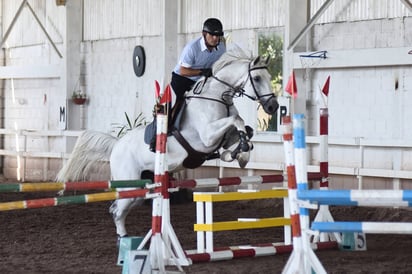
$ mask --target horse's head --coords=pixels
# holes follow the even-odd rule
[[[268,71],[268,64],[269,60],[267,57],[266,59],[259,56],[254,59],[249,57],[239,48],[235,48],[231,51],[229,51],[220,58],[215,64],[213,70],[215,74],[212,78],[229,87],[229,91],[224,91],[222,98],[225,97],[232,98],[238,96],[245,96],[260,103],[263,107],[264,111],[269,114],[274,114],[277,110],[279,106],[275,95],[272,91],[271,80],[271,76]]]
[[[251,89],[253,92],[253,94],[246,95],[252,99],[258,100],[267,114],[274,114],[277,110],[279,106],[277,99],[275,95],[272,91],[271,82],[271,77],[268,71],[269,58],[264,59],[259,56],[253,60],[249,63],[248,74],[248,80],[245,86],[245,91]]]

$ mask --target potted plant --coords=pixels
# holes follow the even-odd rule
[[[119,138],[125,135],[128,131],[132,130],[141,126],[145,126],[146,125],[146,121],[142,113],[141,113],[134,119],[133,124],[129,117],[127,113],[126,112],[124,113],[126,118],[127,124],[123,124],[117,123],[112,124],[113,127],[114,125],[114,128],[119,129],[119,131],[117,135]]]
[[[72,97],[72,101],[76,104],[78,105],[82,105],[86,102],[87,98],[87,95],[79,90],[77,91],[73,91]]]

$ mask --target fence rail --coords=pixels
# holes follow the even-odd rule
[[[400,189],[400,180],[412,180],[412,163],[406,163],[407,159],[412,159],[412,140],[386,140],[359,138],[357,137],[352,138],[348,137],[344,138],[330,136],[328,140],[329,146],[332,150],[346,149],[351,149],[356,159],[351,164],[343,163],[335,163],[333,160],[329,162],[329,175],[344,175],[357,177],[358,181],[359,189],[363,188],[363,178],[368,177],[387,179],[393,179],[393,189]],[[26,162],[28,158],[35,158],[47,160],[50,159],[60,159],[65,160],[70,157],[70,152],[60,151],[30,151],[27,144],[30,138],[45,138],[49,141],[52,138],[63,138],[66,140],[71,137],[74,141],[83,131],[59,130],[26,130],[0,129],[0,136],[4,136],[11,135],[24,144],[19,147],[7,147],[0,150],[0,156],[17,157],[20,165],[20,173],[17,177],[24,181],[26,170]],[[283,171],[285,167],[282,159],[277,161],[258,161],[252,160],[248,163],[247,168],[251,174],[258,170]],[[271,145],[282,149],[282,140],[280,135],[266,134],[257,134],[253,139],[255,148],[265,145]],[[371,166],[370,162],[365,155],[376,152],[380,153],[387,151],[386,157],[393,160],[384,166]],[[211,167],[226,168],[239,168],[236,162],[228,163],[217,160],[206,161],[205,166]],[[308,172],[319,172],[319,165],[316,155],[311,155],[311,161],[308,161]],[[318,136],[308,136],[307,139],[308,148],[315,148],[319,145],[320,139]],[[407,169],[411,166],[411,170]]]

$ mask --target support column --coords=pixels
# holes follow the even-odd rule
[[[163,0],[163,16],[164,20],[163,31],[163,63],[163,69],[164,67],[163,76],[163,81],[161,84],[165,85],[161,88],[163,89],[170,82],[171,78],[171,73],[177,61],[177,51],[178,27],[179,23],[178,16],[178,6],[179,1],[175,0]]]
[[[56,113],[60,112],[59,123],[59,129],[64,130],[80,130],[82,125],[80,116],[81,112],[80,105],[76,105],[72,102],[71,97],[76,84],[80,85],[82,83],[78,83],[81,71],[80,64],[80,45],[82,41],[83,27],[83,16],[82,11],[83,5],[83,1],[67,1],[64,7],[65,11],[65,28],[63,31],[62,36],[64,37],[62,50],[63,56],[61,64],[62,68],[60,77],[61,81],[61,96],[59,96],[59,108]],[[74,137],[67,137],[64,143],[64,151],[71,152],[77,139]]]
[[[80,67],[81,62],[80,57],[80,45],[82,41],[83,25],[83,17],[82,13],[83,1],[66,1],[66,29],[65,42],[64,44],[66,53],[64,57],[65,59],[66,77],[66,85],[67,105],[66,109],[67,121],[67,129],[73,130],[77,130],[81,129],[81,118],[80,116],[81,112],[80,105],[76,105],[71,101],[71,97],[74,90],[80,88],[83,79],[79,78],[81,74]]]
[[[283,87],[286,87],[288,79],[292,72],[293,66],[293,53],[306,51],[307,47],[307,39],[302,39],[297,42],[295,46],[289,49],[288,48],[291,43],[299,34],[306,25],[310,17],[310,1],[294,0],[286,1],[287,13],[285,31],[284,52],[283,83]],[[295,70],[295,76],[298,89],[298,95],[296,99],[291,100],[291,113],[302,113],[306,114],[306,97],[307,97],[303,82],[304,70]]]

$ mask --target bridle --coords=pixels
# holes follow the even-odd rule
[[[198,96],[188,96],[185,98],[193,98],[204,99],[218,102],[223,104],[229,107],[233,105],[233,99],[228,102],[227,98],[232,99],[236,97],[240,97],[244,96],[254,101],[260,100],[262,98],[266,97],[275,98],[275,95],[271,92],[266,94],[260,95],[258,92],[252,77],[251,72],[254,70],[264,69],[268,70],[267,65],[253,66],[251,61],[248,68],[248,75],[245,81],[244,80],[240,86],[234,86],[227,82],[218,78],[217,76],[213,75],[208,78],[206,78],[201,88],[195,87],[192,92],[197,95],[201,93],[204,85],[209,78],[211,78],[225,85],[230,88],[228,90],[223,92],[220,100],[218,99],[206,97]],[[249,79],[250,80],[255,96],[250,96],[252,95],[247,94],[244,88]]]
[[[269,96],[271,98],[276,96],[271,92],[266,94],[260,95],[258,93],[253,80],[251,73],[251,71],[260,69],[264,69],[268,70],[268,69],[267,65],[256,66],[252,66],[251,68],[251,63],[249,63],[248,76],[248,80],[250,77],[250,81],[253,88],[254,94],[255,92],[256,97],[249,96],[249,95],[245,93],[242,95],[244,95],[250,99],[255,100],[260,100],[261,98]],[[246,79],[246,81],[245,84],[247,81]]]

